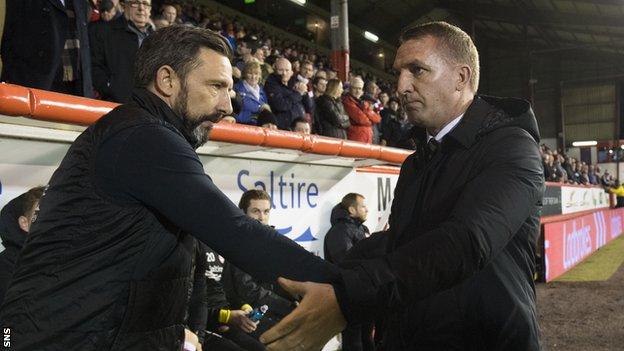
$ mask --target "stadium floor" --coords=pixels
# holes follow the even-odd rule
[[[620,237],[607,245],[565,275],[551,283],[540,283],[537,287],[538,312],[542,337],[543,350],[590,351],[624,351],[624,264],[624,237]]]

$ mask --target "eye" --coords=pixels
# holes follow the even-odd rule
[[[409,71],[414,75],[417,76],[421,74],[425,71],[424,68],[421,67],[417,65],[412,65],[409,67]]]

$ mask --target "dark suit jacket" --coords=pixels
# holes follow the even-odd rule
[[[6,17],[0,52],[3,64],[0,80],[10,83],[41,89],[50,90],[54,81],[62,67],[61,55],[68,35],[68,18],[63,5],[60,0],[6,0]],[[77,33],[80,44],[80,52],[82,91],[82,96],[93,97],[91,74],[91,66],[89,42],[87,27],[87,0],[73,0],[76,17]]]
[[[103,99],[116,102],[124,103],[129,101],[133,87],[134,65],[136,55],[139,45],[137,34],[128,27],[128,22],[123,15],[109,22],[95,22],[89,28],[89,33],[92,44],[91,53],[94,86]]]

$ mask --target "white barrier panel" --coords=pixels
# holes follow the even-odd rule
[[[594,187],[570,186],[561,186],[561,196],[562,200],[561,204],[562,208],[562,214],[564,214],[604,208],[609,208],[609,196],[602,188]]]
[[[330,216],[332,208],[348,192],[357,192],[365,197],[370,212],[366,224],[372,232],[382,229],[386,224],[398,175],[357,172],[353,167],[332,166],[201,155],[200,157],[206,171],[221,190],[236,204],[245,190],[253,188],[263,188],[273,197],[273,208],[270,222],[281,233],[294,240],[308,250],[322,257],[324,235],[330,227]],[[7,202],[34,186],[46,184],[68,149],[70,144],[31,140],[0,138],[0,207],[4,206]]]

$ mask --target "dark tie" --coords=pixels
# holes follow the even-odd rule
[[[430,161],[434,156],[439,149],[440,144],[439,143],[435,138],[431,138],[428,142],[426,146],[425,151],[427,161]]]

